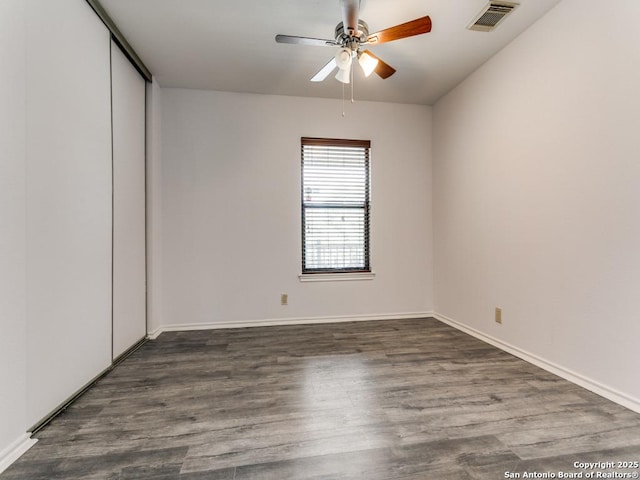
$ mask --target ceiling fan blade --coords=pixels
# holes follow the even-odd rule
[[[321,82],[333,72],[337,67],[336,61],[334,56],[315,76],[311,78],[311,82]]]
[[[360,0],[341,0],[343,21],[344,32],[348,34],[355,34],[358,30],[359,10],[360,4]]]
[[[396,72],[396,70],[376,56],[369,50],[366,50],[362,53],[365,53],[377,60],[379,60],[374,70],[377,75],[384,79],[388,78]]]
[[[373,45],[388,42],[413,36],[430,32],[431,31],[432,23],[429,16],[425,16],[393,27],[388,28],[372,34],[367,37],[366,43]]]
[[[312,38],[308,37],[304,37],[284,35],[278,34],[275,38],[276,42],[278,43],[297,44],[301,45],[320,46],[334,46],[339,45],[333,40]]]

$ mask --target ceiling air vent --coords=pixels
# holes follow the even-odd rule
[[[479,14],[467,28],[471,30],[487,32],[494,30],[499,23],[515,8],[519,5],[516,3],[491,1]]]

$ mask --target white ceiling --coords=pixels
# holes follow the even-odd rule
[[[275,34],[282,34],[332,39],[335,26],[341,19],[341,8],[338,0],[100,0],[103,6],[157,80],[161,86],[239,92],[316,97],[342,98],[342,84],[330,77],[321,84],[308,81],[334,54],[336,48],[280,44],[274,41]],[[489,0],[363,0],[359,17],[367,22],[371,33],[426,15],[431,17],[433,24],[431,33],[371,47],[372,52],[397,69],[397,73],[385,81],[374,75],[366,79],[357,68],[353,94],[357,100],[385,101],[402,103],[433,104],[561,0],[519,0],[520,5],[491,33],[470,31],[465,29]]]

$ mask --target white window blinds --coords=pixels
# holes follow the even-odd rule
[[[370,141],[310,138],[305,137],[301,138],[302,157],[302,273],[318,273],[370,271],[369,252],[370,172]]]

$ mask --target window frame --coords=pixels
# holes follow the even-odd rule
[[[374,278],[371,266],[370,231],[371,193],[371,140],[338,139],[332,138],[301,137],[301,241],[301,281],[352,280]],[[305,158],[305,146],[328,147],[364,148],[365,174],[364,188],[365,196],[362,206],[364,217],[363,233],[364,241],[364,267],[348,268],[306,268],[306,209],[311,207],[305,203],[305,184],[304,180]],[[329,208],[354,209],[354,205],[339,206],[333,205]],[[327,208],[320,206],[314,206],[310,208]]]

